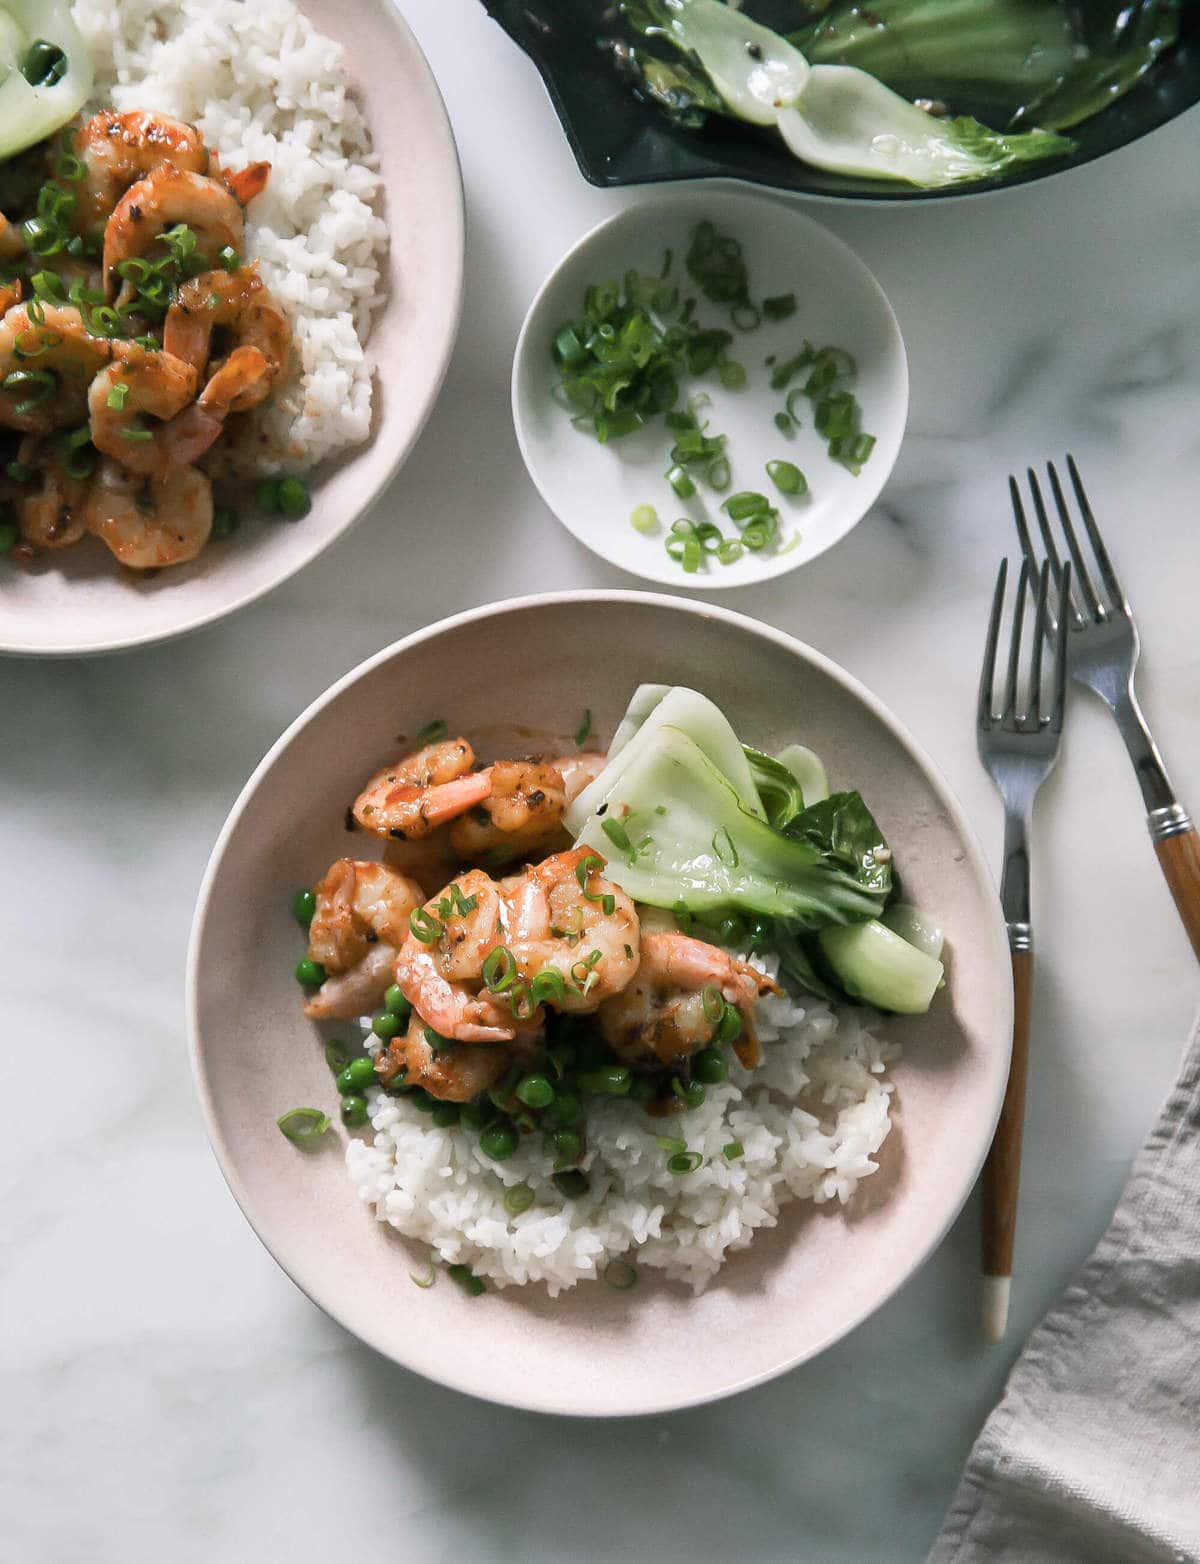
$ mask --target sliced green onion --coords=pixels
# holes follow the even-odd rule
[[[492,949],[484,960],[482,968],[482,976],[484,984],[490,992],[498,994],[503,993],[512,986],[517,977],[518,968],[515,956],[509,948],[503,945],[498,945]]]
[[[602,1273],[602,1278],[606,1285],[621,1291],[630,1290],[637,1285],[639,1274],[633,1265],[623,1260],[615,1259],[609,1262]]]
[[[627,830],[622,822],[611,817],[603,820],[602,825],[603,832],[618,850],[628,853],[632,851],[632,844]]]
[[[632,509],[630,516],[630,522],[634,530],[644,535],[649,535],[657,529],[659,523],[657,513],[653,506],[646,504],[639,504]]]
[[[770,501],[766,496],[754,491],[740,491],[724,501],[721,508],[733,521],[738,522],[752,518],[770,510]]]
[[[350,1061],[350,1054],[343,1044],[337,1040],[331,1040],[326,1043],[324,1051],[325,1060],[332,1073],[337,1076],[344,1070]]]
[[[672,910],[681,930],[685,934],[691,935],[694,920],[692,912],[684,901],[678,899]]]
[[[687,1146],[685,1140],[659,1136],[654,1138],[657,1148],[669,1154],[679,1154],[687,1151]]]
[[[743,546],[740,540],[730,539],[724,542],[716,552],[717,559],[723,565],[731,565],[735,563],[743,556]]]
[[[737,1139],[725,1144],[723,1148],[723,1154],[726,1160],[733,1161],[737,1160],[743,1157],[745,1153],[744,1144]]]
[[[448,1266],[447,1275],[470,1296],[474,1297],[483,1294],[486,1290],[486,1285],[484,1281],[473,1273],[469,1267],[463,1264],[457,1264]]]
[[[701,991],[703,1011],[706,1019],[715,1026],[721,1020],[726,1006],[726,1002],[718,985],[709,983],[705,985]]]
[[[588,957],[575,962],[570,969],[571,980],[579,991],[586,996],[600,979],[595,969],[603,954],[598,950],[593,950]]]
[[[241,258],[237,251],[230,246],[224,246],[217,253],[217,260],[224,269],[229,272],[237,271],[241,265]]]
[[[316,1108],[302,1107],[288,1111],[277,1119],[276,1123],[283,1135],[295,1144],[305,1146],[313,1143],[327,1132],[330,1126],[330,1119],[324,1112]]]
[[[719,367],[719,379],[724,387],[732,390],[744,387],[747,380],[747,373],[744,366],[740,363],[732,360],[726,360]]]
[[[714,1040],[721,1044],[729,1044],[734,1042],[741,1036],[743,1029],[743,1018],[737,1007],[733,1005],[727,1005],[719,1024]]]
[[[796,311],[796,300],[794,292],[786,294],[764,298],[761,307],[763,315],[768,319],[774,321],[780,321],[790,317]]]
[[[735,306],[731,311],[731,321],[739,331],[747,332],[756,329],[761,322],[762,316],[758,308],[753,304],[746,302]]]
[[[708,465],[705,474],[705,480],[709,487],[717,492],[722,492],[728,488],[732,476],[730,464],[725,457],[719,456]]]
[[[438,718],[430,721],[423,725],[416,734],[414,741],[418,748],[423,748],[429,745],[443,741],[448,737],[448,725],[445,719]]]
[[[445,931],[443,924],[423,907],[414,910],[410,913],[409,924],[411,932],[420,941],[425,944],[435,943]]]
[[[586,742],[592,731],[592,713],[590,708],[585,710],[581,723],[574,735],[574,743],[580,747]]]
[[[121,381],[116,381],[107,393],[106,404],[109,409],[118,411],[122,410],[130,388],[129,384]]]
[[[766,472],[780,492],[790,495],[802,495],[807,492],[808,486],[804,475],[799,468],[789,461],[775,459],[766,463]]]
[[[666,475],[667,480],[675,495],[682,499],[691,498],[696,493],[695,483],[683,467],[677,463],[670,467]]]
[[[669,556],[681,565],[685,573],[696,573],[703,561],[703,551],[694,536],[686,536],[675,533],[666,540],[665,548]]]
[[[430,1261],[425,1274],[409,1273],[410,1281],[419,1288],[427,1289],[433,1286],[436,1278],[436,1269],[432,1261]]]
[[[778,431],[786,437],[790,437],[794,431],[794,421],[785,410],[774,414],[774,422]]]
[[[503,1201],[505,1211],[510,1215],[518,1215],[527,1210],[534,1204],[536,1196],[534,1192],[527,1182],[521,1182],[507,1189]]]
[[[685,1151],[671,1156],[667,1162],[667,1170],[676,1176],[684,1176],[697,1170],[702,1164],[704,1160],[702,1154],[696,1151]]]
[[[128,440],[142,442],[153,440],[153,435],[151,431],[140,428],[126,428],[121,431],[123,437]]]
[[[694,1109],[702,1105],[705,1100],[706,1092],[703,1083],[692,1080],[685,1082],[678,1077],[673,1077],[671,1083],[671,1091],[688,1109]]]
[[[566,998],[566,983],[561,972],[553,968],[545,968],[535,975],[530,985],[530,993],[535,1005],[549,1001],[560,1004]]]
[[[801,402],[805,397],[804,391],[798,387],[788,393],[785,404],[787,414],[796,425],[801,424],[802,418],[797,410]]]

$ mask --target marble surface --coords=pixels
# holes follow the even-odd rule
[[[0,1260],[0,1558],[7,1564],[284,1559],[299,1564],[373,1553],[413,1560],[613,1558],[865,1561],[921,1559],[1019,1341],[1103,1229],[1130,1161],[1174,1072],[1196,996],[1196,968],[1158,875],[1116,730],[1082,694],[1072,703],[1064,760],[1045,792],[1035,832],[1038,992],[1013,1330],[1004,1348],[984,1350],[972,1331],[977,1212],[970,1206],[938,1254],[878,1316],[820,1360],[733,1403],[617,1427],[512,1414],[440,1390],[375,1357],[314,1310],[263,1252],[219,1178],[191,1091],[184,1046],[182,971],[192,903],[213,837],[245,776],[289,720],[334,678],[401,633],[462,606],[532,588],[631,584],[576,546],[539,502],[519,463],[506,400],[510,353],[525,306],[547,269],[577,234],[630,198],[583,185],[532,70],[471,0],[409,0],[403,5],[442,84],[461,147],[470,222],[467,303],[460,344],[437,412],[385,504],[335,551],[251,611],[178,644],[86,663],[5,662],[0,670],[0,843],[15,880],[0,905],[6,1127],[0,1147],[4,1224]],[[1200,806],[1200,673],[1194,612],[1200,337],[1195,308],[1200,116],[1194,114],[1104,163],[1025,190],[921,210],[810,208],[861,252],[892,298],[907,339],[914,381],[910,436],[882,503],[849,539],[800,573],[723,600],[806,638],[874,687],[935,755],[995,854],[1000,808],[974,757],[971,714],[982,617],[997,554],[1011,545],[1003,479],[1010,467],[1073,448],[1090,481],[1144,631],[1144,700],[1183,791]]]

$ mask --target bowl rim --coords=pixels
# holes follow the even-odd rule
[[[224,1180],[255,1236],[296,1287],[331,1320],[388,1360],[445,1388],[515,1409],[563,1417],[615,1418],[660,1415],[716,1402],[775,1379],[826,1351],[890,1301],[936,1251],[963,1209],[983,1167],[1003,1103],[1011,1054],[1013,1005],[1009,985],[1001,986],[1006,999],[997,1032],[1005,1055],[1004,1068],[997,1072],[994,1101],[989,1105],[971,1174],[922,1248],[913,1252],[884,1295],[835,1325],[815,1343],[767,1369],[715,1389],[619,1411],[571,1409],[539,1401],[535,1387],[525,1396],[484,1393],[449,1368],[436,1374],[409,1364],[385,1343],[379,1331],[348,1327],[324,1300],[319,1282],[309,1283],[278,1256],[258,1222],[217,1115],[207,1075],[199,1024],[200,957],[215,888],[230,840],[250,802],[285,750],[312,722],[357,682],[416,646],[471,622],[570,603],[635,603],[720,621],[769,641],[820,670],[870,711],[900,744],[940,800],[964,849],[964,862],[976,883],[986,890],[983,937],[988,942],[992,962],[1007,973],[1009,962],[1007,933],[998,893],[980,842],[958,798],[928,753],[878,697],[831,658],[786,632],[741,613],[698,600],[625,589],[583,589],[534,594],[484,604],[423,626],[362,661],[315,698],[286,728],[257,765],[231,807],[206,864],[193,915],[186,958],[185,1003],[189,1064],[209,1143]]]
[[[519,382],[534,321],[550,291],[596,240],[622,223],[635,223],[638,216],[669,203],[685,204],[709,198],[774,205],[802,227],[814,232],[851,262],[864,287],[882,307],[897,349],[901,384],[897,404],[901,420],[898,441],[889,463],[868,467],[872,477],[860,492],[868,497],[859,514],[841,531],[821,543],[814,551],[794,558],[780,554],[764,555],[778,567],[748,578],[726,575],[690,578],[679,585],[704,593],[742,589],[772,581],[808,565],[845,540],[878,503],[903,450],[911,405],[911,378],[907,348],[897,313],[876,275],[852,245],[812,215],[787,200],[788,193],[721,174],[679,181],[653,195],[636,186],[637,193],[621,208],[598,221],[575,240],[546,274],[525,312],[513,352],[509,384],[511,416],[519,451],[530,481],[557,523],[598,560],[632,578],[652,582],[657,589],[670,592],[672,583],[615,560],[563,516],[546,491],[531,449]]]
[[[455,259],[452,271],[446,274],[447,328],[440,361],[430,379],[423,399],[416,405],[407,439],[396,443],[369,499],[349,515],[331,534],[278,576],[253,586],[174,627],[96,641],[32,647],[6,638],[0,620],[0,655],[44,659],[103,656],[174,641],[201,630],[253,604],[292,579],[350,534],[383,500],[424,429],[440,395],[461,327],[465,282],[465,200],[461,158],[449,113],[433,70],[410,24],[392,0],[357,0],[371,8],[384,26],[394,26],[411,54],[412,65],[444,141],[454,175],[447,188],[447,225],[451,232]],[[359,448],[351,447],[328,460],[338,470],[356,460]],[[371,446],[381,435],[376,428],[366,443]],[[364,346],[371,352],[371,332]],[[319,481],[324,462],[315,469]]]

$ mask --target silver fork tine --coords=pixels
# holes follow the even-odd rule
[[[1019,487],[1015,478],[1010,474],[1008,478],[1010,498],[1020,545],[1024,557],[1036,566],[1036,558]]]
[[[1031,568],[1028,560],[1023,560],[1015,593],[1004,703],[1001,719],[1005,725],[1016,724],[1016,705],[1024,611]]]
[[[1080,588],[1092,620],[1103,621],[1107,614],[1099,601],[1086,567],[1054,463],[1047,461],[1047,469],[1056,505]]]
[[[1042,700],[1042,650],[1044,641],[1050,632],[1046,617],[1048,604],[1049,562],[1044,561],[1038,574],[1030,680],[1030,693],[1029,710],[1034,722],[1040,724],[1043,719]]]
[[[1063,725],[1067,674],[1068,670],[1067,623],[1065,609],[1070,590],[1071,564],[1065,566],[1060,585],[1058,624],[1055,634],[1054,699],[1050,721],[1051,728],[1054,733],[1061,733]]]
[[[1056,584],[1061,581],[1063,565],[1049,522],[1048,515],[1036,473],[1031,467],[1027,471],[1027,476],[1044,547],[1051,564]],[[1073,598],[1068,598],[1075,621],[1080,626],[1085,622],[1083,616],[1078,610]]]
[[[1123,590],[1103,541],[1073,456],[1068,454],[1067,465],[1073,488],[1093,551],[1113,606],[1119,611],[1129,613]]]
[[[993,722],[993,699],[996,656],[1006,585],[1008,560],[1002,559],[998,572],[987,633],[979,692],[977,719],[981,729],[990,729]]]

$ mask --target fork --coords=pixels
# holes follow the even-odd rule
[[[1002,706],[998,714],[994,708],[996,664],[1008,574],[1008,560],[1000,562],[986,639],[977,710],[977,742],[980,758],[1004,801],[1005,821],[1001,900],[1009,938],[1014,990],[1014,1024],[1010,1072],[999,1120],[982,1178],[982,1271],[984,1280],[981,1325],[985,1340],[998,1343],[1006,1328],[1011,1282],[1032,1004],[1033,964],[1028,837],[1034,798],[1057,759],[1063,723],[1067,666],[1066,607],[1069,601],[1071,565],[1065,564],[1057,575],[1058,613],[1054,620],[1049,605],[1051,570],[1048,560],[1037,570],[1026,557],[1021,566],[1014,601]],[[1033,591],[1034,615],[1031,635],[1024,635],[1026,601]],[[1043,687],[1043,646],[1052,648],[1047,692]]]
[[[1073,457],[1067,455],[1067,470],[1091,551],[1093,569],[1090,573],[1054,463],[1047,462],[1048,480],[1073,571],[1075,587],[1066,594],[1069,610],[1068,663],[1072,677],[1098,695],[1111,710],[1133,763],[1146,808],[1149,833],[1180,916],[1196,954],[1200,959],[1200,839],[1186,810],[1178,802],[1136,696],[1133,679],[1141,647],[1135,620],[1104,544]],[[1058,582],[1063,566],[1036,473],[1028,468],[1027,481],[1046,558]],[[1025,559],[1036,569],[1037,555],[1016,479],[1008,478],[1016,527]]]

